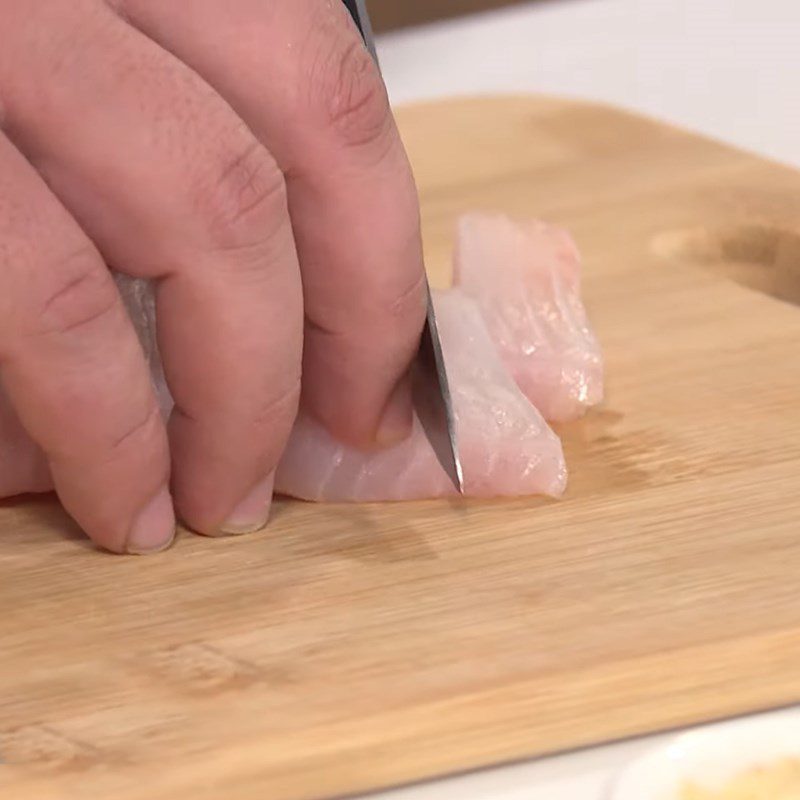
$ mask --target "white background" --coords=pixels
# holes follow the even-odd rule
[[[382,68],[394,103],[452,95],[494,92],[540,92],[604,101],[643,112],[800,167],[800,0],[552,0],[387,35],[378,40]],[[614,774],[636,755],[669,738],[657,737],[485,772],[375,796],[385,800],[606,800]]]
[[[381,63],[394,103],[448,95],[511,91],[540,92],[606,101],[645,112],[800,166],[800,0],[545,0],[541,2],[388,35],[379,40]]]

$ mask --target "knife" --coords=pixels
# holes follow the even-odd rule
[[[438,331],[430,287],[427,284],[427,314],[414,370],[414,400],[417,414],[439,462],[460,494],[464,492],[463,471],[458,451],[452,402]],[[361,33],[365,45],[380,69],[372,29],[364,0],[343,0]]]

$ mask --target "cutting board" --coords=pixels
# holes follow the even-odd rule
[[[183,534],[172,551],[153,558],[112,557],[91,549],[51,499],[9,501],[0,508],[0,731],[0,796],[22,800],[295,800],[347,794],[799,701],[800,695],[800,174],[693,135],[609,108],[544,98],[468,99],[403,109],[398,116],[420,184],[427,260],[435,283],[446,284],[454,223],[459,212],[477,208],[541,217],[570,227],[585,254],[585,296],[607,357],[608,401],[582,421],[562,428],[572,479],[565,499],[334,507],[280,501],[268,533],[239,539],[209,540]]]

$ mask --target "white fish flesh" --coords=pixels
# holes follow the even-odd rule
[[[477,302],[504,363],[527,397],[549,421],[560,422],[576,419],[603,399],[603,365],[599,344],[591,328],[581,297],[579,253],[570,236],[560,228],[537,221],[520,223],[503,216],[470,214],[459,221],[455,260],[455,282]]]
[[[566,484],[566,469],[560,440],[521,391],[501,361],[476,303],[457,289],[434,294],[434,302],[451,391],[466,494],[483,497],[545,494],[559,496]],[[314,501],[391,501],[437,497],[455,494],[454,486],[440,465],[418,420],[409,439],[391,449],[367,453],[340,444],[316,423],[301,412],[276,475],[276,491]]]

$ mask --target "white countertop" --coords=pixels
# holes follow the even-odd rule
[[[608,102],[643,112],[800,167],[800,0],[552,0],[382,36],[378,43],[383,70],[393,102],[400,103],[451,95],[496,92],[540,92]],[[487,771],[372,796],[373,800],[605,800],[614,775],[632,758],[670,737],[649,738]]]
[[[392,100],[397,103],[448,95],[494,92],[541,92],[603,101],[636,109],[800,167],[800,2],[796,0],[547,0],[380,37],[380,58]]]

